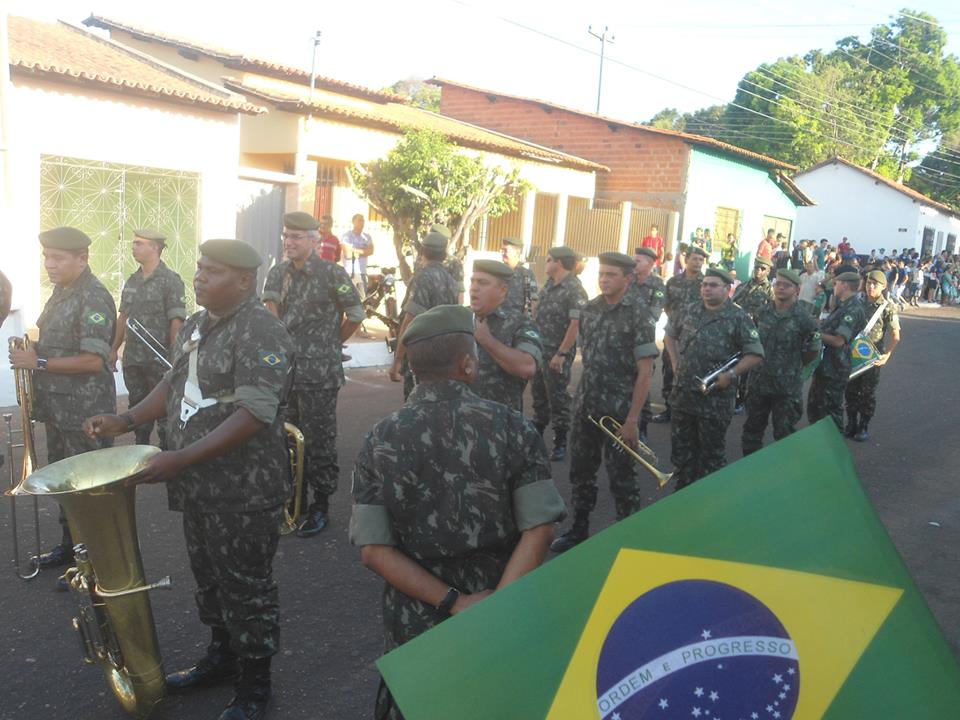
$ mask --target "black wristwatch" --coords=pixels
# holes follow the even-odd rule
[[[443,617],[450,617],[452,608],[461,594],[459,590],[453,587],[450,587],[447,593],[439,605],[436,606],[437,613]]]
[[[36,370],[41,371],[45,371],[47,366],[48,359],[39,357],[36,360]]]

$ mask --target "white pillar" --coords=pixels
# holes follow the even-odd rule
[[[625,254],[633,254],[629,252],[627,246],[629,239],[629,234],[632,211],[632,202],[624,200],[621,204],[621,222],[618,243],[618,251]]]
[[[566,194],[559,194],[557,200],[557,206],[555,222],[555,227],[553,243],[554,248],[565,244],[566,221],[567,217],[568,201],[569,196]]]
[[[521,200],[521,238],[523,245],[523,256],[527,257],[530,252],[533,238],[536,198],[536,190],[530,190],[526,192]]]

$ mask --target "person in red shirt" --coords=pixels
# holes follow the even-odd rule
[[[657,259],[655,265],[659,274],[664,258],[664,240],[659,234],[658,225],[652,225],[649,232],[649,235],[642,239],[641,243],[641,247],[648,247],[654,249],[657,254]]]
[[[339,239],[331,233],[332,223],[332,217],[329,215],[323,215],[319,221],[319,237],[316,242],[315,248],[317,253],[321,259],[336,263],[340,261],[341,251],[341,247]]]
[[[757,254],[758,257],[763,257],[772,261],[775,238],[774,236],[775,230],[771,228],[768,229],[766,237],[762,239],[758,247]]]

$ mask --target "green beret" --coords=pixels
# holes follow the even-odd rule
[[[878,283],[885,287],[888,283],[886,275],[880,270],[875,270],[867,273],[867,279]]]
[[[446,250],[448,244],[449,236],[435,230],[431,230],[423,239],[421,242],[421,246],[441,250]]]
[[[763,256],[757,256],[754,260],[754,266],[759,265],[768,267],[772,267],[773,264],[770,259]]]
[[[801,284],[800,275],[796,271],[785,268],[781,268],[777,270],[777,278],[783,278],[798,286]]]
[[[283,219],[283,223],[284,227],[295,230],[311,231],[319,229],[319,224],[318,220],[308,213],[301,211],[295,211],[284,214]]]
[[[438,305],[415,316],[406,329],[402,337],[402,342],[408,346],[420,341],[451,333],[465,333],[473,335],[474,331],[474,314],[469,308],[457,305]]]
[[[208,258],[237,269],[256,270],[263,262],[261,257],[253,247],[242,241],[234,239],[213,239],[202,243],[199,248],[200,254]]]
[[[855,272],[848,271],[840,274],[835,277],[835,281],[853,282],[860,283],[860,277],[859,273]]]
[[[134,235],[138,237],[158,243],[165,246],[166,236],[160,233],[157,229],[144,229],[138,229],[134,230]]]
[[[39,238],[40,244],[45,248],[73,251],[83,250],[89,247],[92,241],[87,235],[78,229],[71,227],[57,227],[40,233]]]
[[[648,247],[639,247],[635,249],[635,255],[643,255],[649,257],[654,260],[658,260],[658,255],[656,251],[652,248]]]
[[[502,244],[506,246],[513,246],[522,247],[524,243],[519,239],[511,237],[507,237],[502,239]]]
[[[728,271],[718,267],[710,267],[705,273],[705,277],[716,277],[722,280],[727,285],[733,284],[734,280]]]
[[[708,254],[703,248],[695,245],[688,248],[687,255],[696,254],[700,255],[706,259],[710,258]]]
[[[556,246],[558,247],[553,247],[548,250],[548,255],[556,260],[560,260],[566,258],[578,259],[579,255],[572,249],[566,246]]]
[[[448,241],[451,237],[451,233],[449,229],[446,225],[440,223],[436,223],[431,226],[430,231],[432,233],[438,233],[445,237]]]
[[[500,261],[484,259],[479,259],[474,261],[473,266],[473,271],[487,273],[505,281],[511,279],[516,272],[506,264]]]
[[[636,265],[634,257],[618,252],[605,252],[598,254],[599,264],[603,265],[619,267],[625,270],[633,271]]]

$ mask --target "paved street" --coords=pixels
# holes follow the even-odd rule
[[[904,341],[883,374],[878,412],[869,444],[849,443],[865,487],[954,649],[960,649],[960,503],[956,489],[956,470],[960,463],[960,447],[950,438],[958,418],[956,360],[960,355],[960,311],[922,309],[903,318]],[[377,678],[373,665],[382,644],[379,617],[380,582],[360,565],[357,552],[346,540],[351,465],[363,435],[378,418],[401,403],[401,387],[390,383],[383,369],[350,370],[350,381],[339,397],[341,486],[334,499],[332,527],[314,539],[283,538],[275,565],[281,588],[283,647],[275,661],[273,719],[299,720],[370,718]],[[67,595],[54,592],[55,573],[47,572],[31,582],[20,582],[6,569],[0,587],[0,670],[4,679],[4,701],[0,707],[0,720],[118,720],[123,717],[96,668],[83,665],[69,622],[74,610]],[[138,497],[140,540],[149,579],[172,575],[174,589],[151,594],[166,669],[171,670],[192,663],[204,649],[209,633],[197,622],[179,515],[167,511],[163,487],[145,487]],[[227,686],[184,698],[169,698],[163,717],[180,720],[215,719],[232,694]],[[668,468],[669,426],[651,425],[650,444]],[[43,503],[44,546],[59,539],[55,505]],[[602,479],[595,531],[612,522],[612,502]],[[728,435],[729,459],[738,460],[741,419],[736,417]],[[9,545],[8,508],[5,500],[0,511],[4,568]],[[567,465],[555,465],[559,488],[568,498]],[[646,488],[651,503],[658,497],[651,477]],[[659,371],[654,386],[654,399],[659,401]]]

